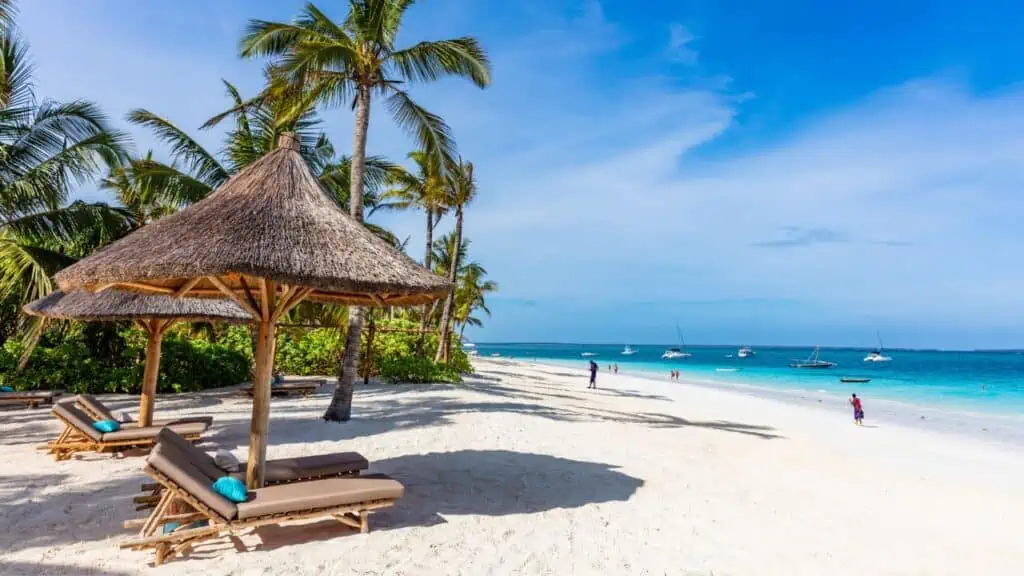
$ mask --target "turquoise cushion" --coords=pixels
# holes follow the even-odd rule
[[[239,503],[247,501],[247,491],[243,482],[236,478],[225,476],[216,480],[212,487],[215,492],[234,502]]]
[[[93,427],[97,430],[104,433],[108,433],[117,431],[120,429],[120,425],[117,421],[113,420],[101,420],[93,423]]]
[[[14,389],[10,386],[0,386],[0,392],[14,392]]]

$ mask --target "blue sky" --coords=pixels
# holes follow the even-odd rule
[[[463,155],[476,163],[481,195],[466,217],[472,253],[502,286],[490,302],[494,316],[472,338],[491,341],[570,341],[644,344],[672,341],[678,321],[690,342],[872,345],[876,328],[891,347],[1024,347],[1024,271],[1021,267],[1024,167],[1024,7],[1008,2],[810,2],[524,0],[513,2],[430,0],[413,7],[401,42],[475,34],[493,55],[495,84],[484,92],[457,80],[412,88],[415,97],[451,123]],[[51,0],[21,3],[20,27],[32,45],[41,95],[58,99],[89,98],[119,120],[133,107],[146,107],[192,130],[225,106],[221,77],[251,94],[260,88],[260,64],[236,59],[236,45],[247,18],[288,19],[299,11],[300,1],[147,2]],[[412,143],[378,108],[373,117],[369,151],[401,159]],[[421,256],[422,233],[419,214],[381,219],[402,236],[411,235],[410,254]],[[334,144],[344,151],[351,139],[350,112],[336,109],[325,114]],[[154,146],[151,136],[128,125],[142,151]],[[344,3],[323,1],[320,7],[341,17]],[[201,133],[201,142],[216,149],[221,133]],[[99,200],[96,190],[85,186],[79,196]]]

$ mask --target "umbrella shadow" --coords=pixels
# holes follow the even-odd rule
[[[371,514],[371,531],[393,530],[432,526],[457,521],[457,516],[498,516],[535,514],[557,509],[571,509],[629,500],[644,484],[644,480],[619,472],[616,465],[575,460],[547,455],[500,450],[463,450],[401,456],[374,462],[373,471],[384,472],[405,485],[405,495],[392,507],[379,510]],[[265,551],[315,541],[329,540],[354,534],[353,530],[332,520],[300,526],[264,526],[253,531],[259,536],[259,543],[243,549]],[[234,547],[245,545],[236,540]]]

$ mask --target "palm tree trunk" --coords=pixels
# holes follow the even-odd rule
[[[427,208],[426,212],[427,218],[427,223],[425,235],[426,241],[426,248],[424,262],[424,267],[430,271],[432,261],[433,225],[434,214],[432,208]],[[424,304],[422,308],[422,313],[420,325],[420,333],[418,337],[416,347],[417,355],[423,355],[423,347],[426,329],[428,324],[429,318],[433,310],[432,304]]]
[[[350,307],[345,346],[339,371],[338,384],[330,404],[323,417],[327,421],[348,421],[351,417],[351,408],[354,383],[363,323],[363,311],[361,307]],[[370,90],[368,86],[359,85],[356,97],[355,118],[351,166],[350,210],[351,216],[362,223],[363,217],[363,200],[366,145],[370,111]]]
[[[455,289],[455,281],[459,265],[459,250],[461,246],[463,222],[463,210],[461,204],[457,209],[455,232],[455,245],[448,273],[448,280],[451,285],[443,309],[441,323],[441,332],[438,344],[438,350],[435,356],[435,362],[443,361],[447,363],[449,358],[449,353],[451,332],[450,325],[453,316]]]

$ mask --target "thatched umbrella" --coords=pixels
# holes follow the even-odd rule
[[[424,303],[445,296],[450,285],[424,268],[376,236],[341,209],[335,200],[325,191],[299,153],[299,144],[293,133],[281,136],[276,149],[242,171],[199,203],[146,226],[56,274],[56,280],[64,291],[82,287],[96,293],[112,287],[174,297],[230,297],[258,319],[253,409],[246,483],[252,487],[262,486],[270,400],[270,382],[275,345],[274,326],[280,317],[304,299],[353,305],[400,306]]]
[[[58,291],[25,305],[23,309],[28,314],[50,319],[93,321],[134,321],[148,333],[146,359],[139,412],[139,426],[152,425],[154,404],[157,386],[162,339],[168,328],[178,321],[219,321],[235,323],[250,323],[254,321],[253,316],[232,301],[191,298],[176,299],[159,295],[148,295],[111,290],[96,294],[81,290],[76,290],[69,293]]]

